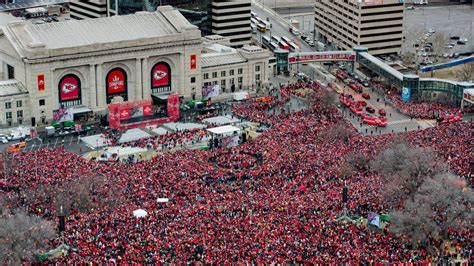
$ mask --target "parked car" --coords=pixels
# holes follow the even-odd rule
[[[380,116],[386,116],[386,111],[384,109],[380,109],[378,113],[379,113]]]
[[[466,43],[460,40],[458,40],[457,43],[459,45],[465,45]]]
[[[358,105],[364,107],[368,106],[367,105],[367,102],[366,102],[362,100],[361,100],[357,102]]]
[[[362,95],[361,96],[365,99],[370,99],[370,95],[367,93],[362,93]]]
[[[0,143],[4,144],[8,143],[8,139],[5,137],[0,137]]]
[[[369,106],[368,106],[365,108],[368,113],[375,113],[375,109],[373,107]]]

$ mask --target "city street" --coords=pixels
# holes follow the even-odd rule
[[[311,52],[315,51],[315,48],[310,46],[299,37],[289,32],[290,25],[288,21],[280,17],[273,11],[267,7],[263,9],[263,4],[254,0],[252,3],[252,11],[256,13],[259,17],[265,20],[268,17],[272,26],[270,30],[264,33],[257,31],[256,38],[259,43],[262,43],[262,37],[264,36],[271,37],[272,35],[280,37],[285,36],[294,41],[294,43],[300,47],[300,52]]]

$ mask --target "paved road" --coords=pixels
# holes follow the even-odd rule
[[[252,11],[256,13],[259,17],[263,19],[270,18],[270,22],[272,26],[271,30],[270,30],[265,33],[258,32],[254,36],[260,44],[263,36],[271,37],[271,35],[275,35],[279,37],[285,36],[294,41],[296,45],[300,47],[301,52],[311,52],[316,50],[307,44],[306,42],[302,41],[300,37],[296,36],[289,32],[289,26],[288,22],[276,17],[275,16],[270,9],[261,7],[263,6],[260,3],[254,0],[252,3]]]

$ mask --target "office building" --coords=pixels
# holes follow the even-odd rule
[[[404,12],[404,5],[403,1],[395,0],[376,0],[368,1],[346,0],[342,1],[326,0],[317,0],[315,7],[315,37],[328,43],[340,49],[349,50],[356,46],[362,46],[367,47],[372,55],[400,54],[403,40]]]
[[[210,22],[212,34],[224,36],[230,38],[231,44],[234,47],[241,47],[250,44],[251,36],[250,22],[251,2],[250,0],[213,0],[210,7],[210,16],[211,22]]]
[[[74,19],[82,19],[95,18],[106,17],[108,9],[107,2],[106,0],[81,0],[77,1],[70,1],[70,17]]]

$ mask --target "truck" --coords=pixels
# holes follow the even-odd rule
[[[422,5],[426,5],[428,4],[428,0],[413,0],[413,4]]]

